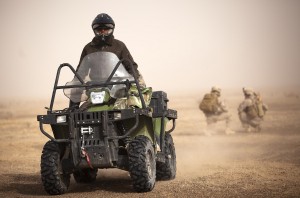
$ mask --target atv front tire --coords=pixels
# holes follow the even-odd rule
[[[64,174],[62,171],[60,161],[60,152],[59,145],[53,141],[48,141],[44,146],[41,157],[41,172],[42,182],[45,190],[48,194],[53,195],[57,195],[64,194],[67,190],[69,186],[70,182],[70,174]]]
[[[78,170],[73,173],[74,178],[77,183],[90,183],[95,181],[97,176],[98,169],[96,168],[97,169],[85,168],[87,169]]]
[[[166,133],[165,138],[165,144],[164,148],[165,156],[165,162],[160,162],[158,161],[156,165],[156,175],[158,180],[170,180],[175,178],[176,174],[176,156],[175,149],[172,136],[168,133]]]
[[[135,191],[140,192],[146,192],[150,191],[154,188],[155,184],[156,176],[156,165],[154,149],[152,145],[152,142],[145,136],[138,136],[134,138],[129,145],[128,151],[129,161],[129,170],[133,183],[133,187]]]

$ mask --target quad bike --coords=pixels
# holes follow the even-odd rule
[[[108,52],[96,52],[88,55],[83,59],[76,72],[70,64],[64,63],[59,66],[54,85],[50,106],[47,110],[47,115],[37,115],[41,132],[50,139],[44,146],[41,157],[41,176],[44,189],[48,194],[55,195],[65,193],[69,187],[71,173],[77,183],[88,183],[96,180],[98,169],[117,168],[128,171],[131,177],[133,189],[138,192],[145,192],[150,191],[154,188],[156,180],[167,180],[174,179],[176,175],[176,158],[175,149],[171,133],[175,128],[175,122],[177,118],[177,110],[167,109],[167,94],[162,91],[152,91],[151,87],[141,87],[136,73],[131,62],[127,60],[134,74],[130,75],[122,64],[126,60],[119,60],[115,54]],[[69,107],[61,110],[53,110],[56,91],[61,88],[70,101]],[[74,74],[74,79],[63,86],[58,85],[60,72],[63,67],[69,68]],[[50,124],[53,136],[44,130],[44,124]],[[171,126],[166,127],[169,121]]]

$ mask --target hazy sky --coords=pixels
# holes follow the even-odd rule
[[[0,49],[1,70],[0,75],[0,85],[1,97],[16,96],[51,97],[52,90],[57,68],[59,64],[67,62],[76,67],[83,47],[94,37],[90,24],[98,13],[107,13],[114,19],[116,26],[114,34],[116,38],[124,42],[139,66],[148,86],[152,86],[156,90],[164,90],[168,92],[178,92],[183,89],[198,91],[204,89],[208,89],[213,85],[218,85],[222,87],[236,87],[249,86],[253,87],[270,86],[300,86],[300,1],[296,0],[188,0],[184,1],[168,0],[153,0],[149,1],[133,0],[88,0],[84,1],[66,0],[0,0],[0,22],[1,26]],[[62,83],[71,80],[72,76],[68,70],[63,70]]]

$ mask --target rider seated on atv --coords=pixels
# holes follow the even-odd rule
[[[111,52],[115,54],[120,60],[124,59],[123,63],[125,67],[129,74],[133,75],[133,72],[128,61],[132,61],[131,62],[136,70],[135,72],[138,76],[139,83],[142,88],[146,87],[145,81],[140,73],[137,68],[138,66],[134,61],[129,51],[124,43],[114,38],[113,34],[115,26],[113,19],[109,15],[102,13],[98,15],[95,18],[92,23],[92,28],[94,32],[95,36],[83,49],[80,59],[79,64],[76,70],[77,72],[81,63],[81,62],[86,55],[96,52]],[[69,107],[75,106],[79,106],[79,103],[75,103],[71,101]]]

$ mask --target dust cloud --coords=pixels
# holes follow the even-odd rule
[[[138,64],[147,84],[156,90],[161,89],[170,92],[194,91],[206,89],[213,85],[217,85],[229,88],[238,88],[242,86],[260,87],[299,86],[300,44],[300,26],[298,20],[300,16],[300,2],[291,0],[285,1],[274,1],[270,0],[260,1],[220,1],[192,0],[187,2],[179,1],[159,1],[143,2],[132,0],[128,2],[96,0],[92,0],[88,3],[84,2],[49,0],[44,1],[32,0],[23,1],[12,0],[0,2],[0,21],[2,25],[0,41],[1,73],[0,84],[1,98],[49,98],[58,66],[66,62],[76,67],[78,63],[82,48],[94,37],[90,24],[95,16],[103,11],[110,14],[116,23],[115,38],[119,39],[125,43]],[[61,83],[63,84],[72,79],[72,73],[66,70],[62,72]]]

